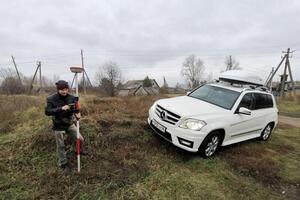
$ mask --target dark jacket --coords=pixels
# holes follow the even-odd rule
[[[74,123],[74,117],[73,115],[74,111],[70,110],[65,111],[61,108],[65,105],[74,104],[77,98],[72,95],[68,94],[66,96],[62,96],[57,93],[52,95],[47,98],[47,104],[45,108],[45,114],[48,116],[52,116],[53,125],[52,129],[55,130],[65,130],[71,125]]]

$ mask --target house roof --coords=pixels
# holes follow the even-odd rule
[[[145,91],[150,95],[158,93],[157,92],[157,90],[152,87],[144,87]]]
[[[126,82],[123,87],[124,89],[128,89],[137,88],[142,85],[143,85],[143,80],[130,80]],[[156,81],[155,79],[150,79],[151,82],[155,84],[159,87],[159,86]]]
[[[152,95],[157,94],[158,91],[159,90],[152,87],[145,87],[141,85],[137,86],[139,87],[133,88],[129,88],[131,89],[126,88],[119,90],[122,91],[128,91],[128,94],[136,94],[137,90],[138,92],[140,88],[141,89],[145,91],[148,95]]]
[[[143,80],[130,80],[126,82],[123,87],[127,89],[134,88],[136,88],[143,84]]]

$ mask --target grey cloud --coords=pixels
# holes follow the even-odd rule
[[[72,63],[77,63],[79,59],[79,49],[84,49],[86,53],[86,62],[92,66],[98,66],[106,60],[111,59],[123,66],[130,66],[137,68],[137,73],[153,66],[161,64],[161,75],[164,71],[163,61],[175,66],[173,70],[179,70],[182,62],[176,59],[193,53],[204,58],[208,70],[219,71],[223,64],[224,57],[230,54],[234,54],[241,58],[240,63],[246,66],[264,66],[265,63],[254,57],[260,55],[273,56],[275,60],[280,57],[280,52],[289,46],[296,49],[300,46],[299,34],[300,30],[300,2],[295,0],[288,3],[281,1],[236,1],[232,0],[224,1],[200,1],[196,0],[190,1],[175,0],[163,1],[156,0],[140,1],[129,0],[109,1],[52,0],[44,1],[32,0],[22,1],[14,0],[10,1],[2,1],[0,8],[0,22],[1,26],[0,35],[0,63],[7,62],[7,57],[13,54],[22,61],[22,57],[29,59],[43,58],[44,63],[53,66],[53,73],[65,73],[60,67]],[[296,78],[300,80],[299,68],[295,68],[296,72]],[[60,57],[49,56],[57,53]],[[299,60],[295,60],[295,65],[299,65]],[[269,62],[269,56],[264,62]],[[175,80],[181,77],[171,77]]]

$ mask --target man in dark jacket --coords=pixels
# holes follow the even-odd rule
[[[76,110],[75,107],[76,97],[69,94],[69,87],[67,81],[61,80],[56,83],[57,93],[52,95],[47,98],[47,105],[45,109],[45,114],[48,116],[52,116],[53,126],[52,128],[54,131],[56,142],[57,149],[58,165],[60,168],[65,169],[67,165],[66,149],[64,139],[64,132],[68,135],[71,140],[72,145],[74,150],[76,139],[76,135],[77,133],[75,123],[74,114],[78,121],[81,116],[79,110]]]

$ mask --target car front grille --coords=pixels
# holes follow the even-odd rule
[[[179,121],[181,117],[178,115],[174,113],[169,111],[161,106],[157,104],[155,110],[155,112],[160,119],[164,121],[173,125],[174,125]]]

